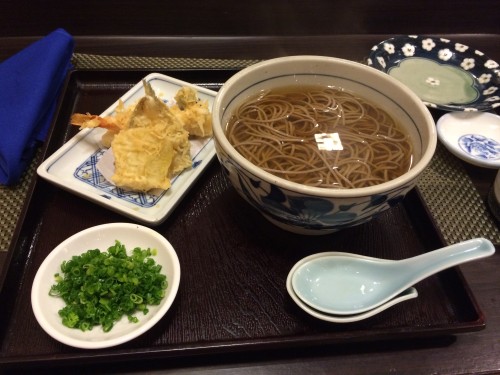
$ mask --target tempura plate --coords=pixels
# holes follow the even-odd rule
[[[157,194],[132,191],[119,188],[106,181],[95,166],[105,152],[101,145],[101,138],[105,130],[98,128],[92,129],[83,129],[42,163],[37,170],[39,176],[64,189],[126,216],[146,224],[157,225],[164,221],[207,166],[215,154],[214,144],[212,138],[200,140],[191,140],[191,146],[193,165],[191,169],[186,170],[172,180],[172,186],[167,190]],[[153,73],[146,76],[144,80],[151,84],[157,95],[169,105],[174,102],[173,97],[181,86],[189,86],[196,89],[201,100],[208,100],[210,109],[216,92],[158,73]],[[142,80],[120,98],[127,107],[145,95]],[[101,117],[113,115],[119,101],[118,100],[100,115]]]

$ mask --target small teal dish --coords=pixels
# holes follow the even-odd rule
[[[447,39],[422,36],[411,35],[390,38],[374,46],[367,61],[368,65],[384,72],[397,79],[416,93],[428,107],[449,111],[489,111],[500,106],[500,71],[499,64],[486,56],[483,52],[475,50],[464,44],[453,42]]]

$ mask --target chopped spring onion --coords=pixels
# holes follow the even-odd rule
[[[65,326],[79,329],[83,331],[92,330],[93,326],[101,325],[105,332],[109,332],[117,321],[126,315],[129,321],[135,323],[140,320],[133,314],[140,312],[148,314],[148,305],[158,305],[165,295],[165,291],[168,285],[166,276],[160,273],[161,267],[150,257],[156,254],[156,249],[149,249],[134,248],[129,257],[124,246],[117,240],[114,245],[108,248],[107,252],[102,252],[98,249],[92,249],[61,263],[61,273],[54,274],[56,283],[50,287],[49,295],[61,297],[67,305],[58,312]]]

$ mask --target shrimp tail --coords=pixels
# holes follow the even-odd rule
[[[86,128],[94,128],[98,127],[106,129],[111,131],[118,132],[121,130],[121,126],[115,121],[113,117],[101,117],[97,115],[75,113],[71,116],[70,123],[71,125],[80,126],[81,129]]]

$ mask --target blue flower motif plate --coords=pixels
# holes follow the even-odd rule
[[[463,160],[473,165],[487,168],[500,169],[500,116],[486,112],[454,112],[443,115],[437,122],[437,133],[439,139],[451,153]]]
[[[106,130],[95,128],[82,130],[42,163],[37,170],[39,176],[64,189],[140,222],[152,225],[158,225],[165,220],[201,174],[215,155],[215,150],[212,138],[190,140],[191,144],[192,168],[184,171],[171,180],[171,186],[167,191],[146,192],[138,192],[119,188],[108,182],[97,168],[97,164],[103,156],[105,152],[101,145],[101,138]],[[211,109],[216,92],[158,73],[152,73],[143,78],[152,86],[158,97],[162,98],[167,104],[174,102],[173,98],[179,89],[184,86],[189,86],[195,88],[200,99],[207,100]],[[120,98],[126,106],[134,103],[145,95],[142,80]],[[112,115],[118,104],[118,100],[101,114],[102,117]]]
[[[488,111],[500,106],[500,68],[497,62],[488,58],[485,54],[466,45],[441,38],[434,38],[423,36],[410,35],[395,37],[384,41],[373,47],[367,61],[368,65],[385,72],[403,83],[416,93],[428,107],[451,111]]]

